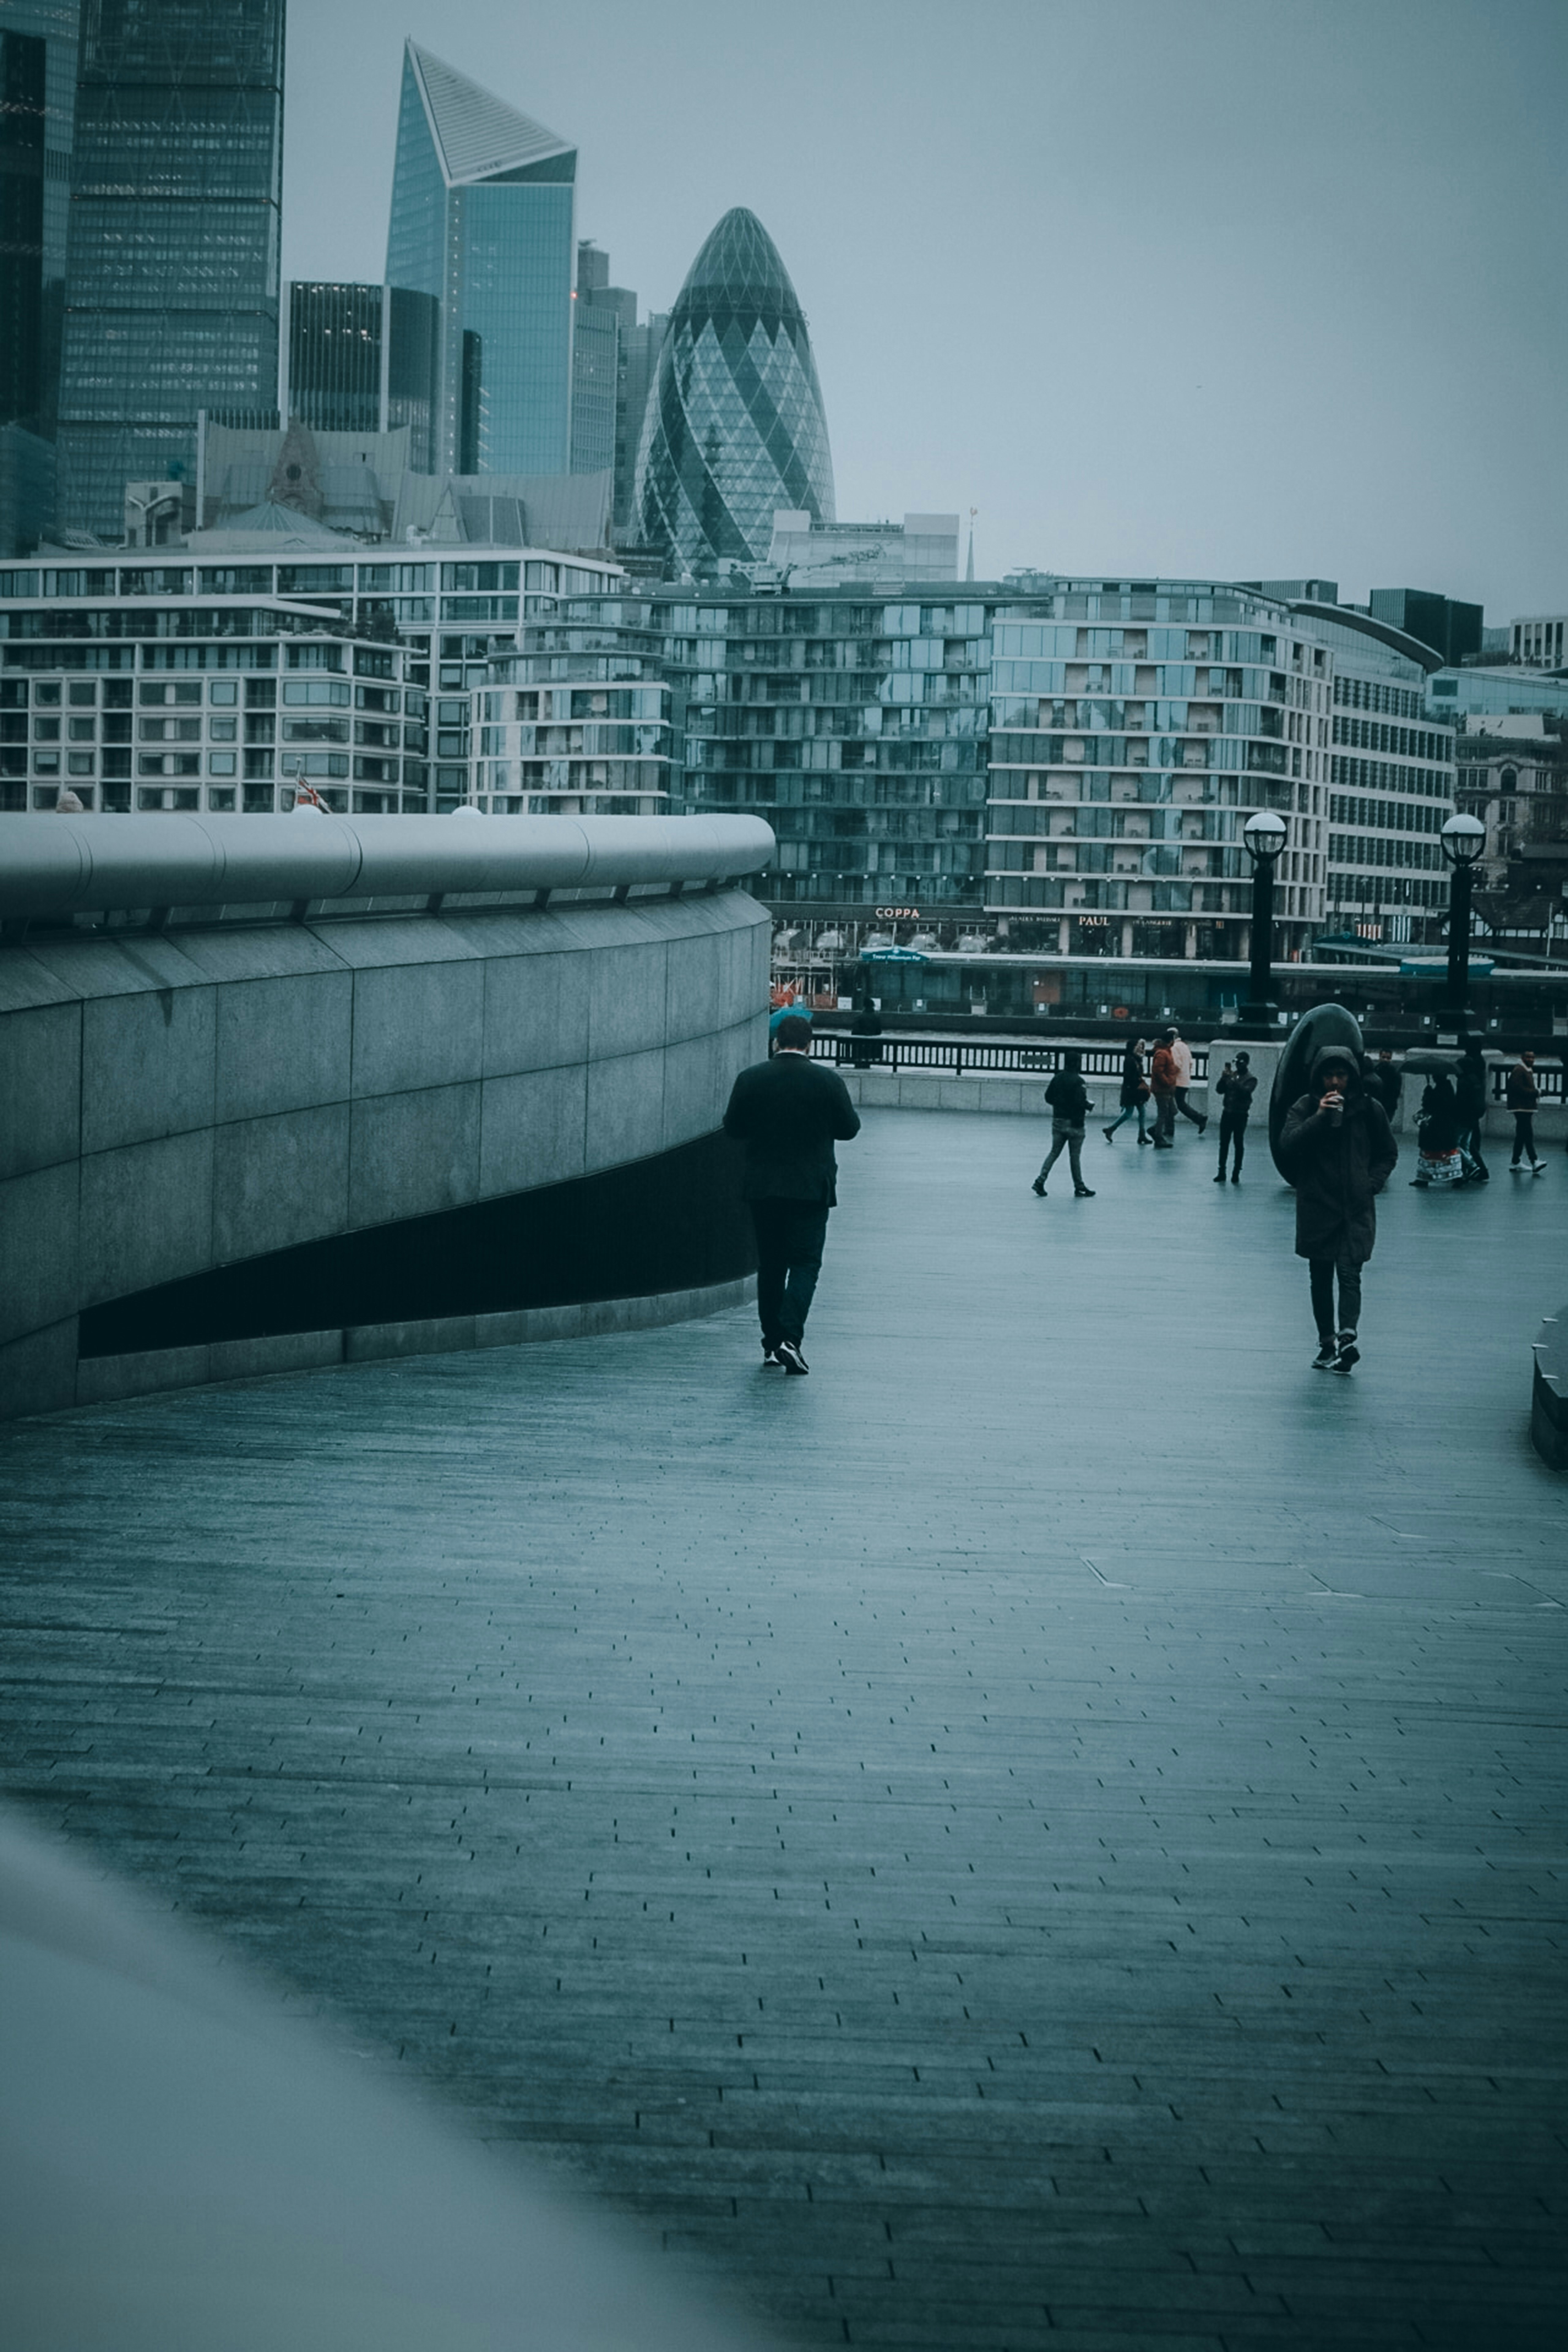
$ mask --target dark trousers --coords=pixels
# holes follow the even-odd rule
[[[1220,1175],[1224,1176],[1226,1171],[1227,1147],[1234,1147],[1234,1171],[1238,1176],[1243,1163],[1247,1120],[1232,1121],[1228,1116],[1222,1116],[1220,1127],[1218,1168]]]
[[[782,1339],[801,1340],[816,1284],[826,1235],[829,1209],[826,1202],[789,1199],[765,1199],[750,1202],[758,1255],[758,1308],[763,1343],[771,1347]]]
[[[1310,1293],[1312,1310],[1321,1340],[1334,1339],[1337,1331],[1357,1331],[1362,1304],[1361,1267],[1359,1263],[1343,1254],[1337,1259],[1310,1259]],[[1336,1276],[1339,1287],[1339,1321],[1335,1323],[1334,1295]]]
[[[1478,1171],[1484,1175],[1489,1172],[1486,1169],[1481,1148],[1481,1121],[1478,1119],[1461,1131],[1459,1141],[1460,1151],[1471,1160]]]
[[[1188,1088],[1177,1088],[1174,1097],[1174,1104],[1181,1116],[1202,1128],[1207,1123],[1206,1115],[1195,1111],[1190,1107],[1187,1097]]]
[[[1173,1142],[1177,1097],[1173,1094],[1158,1094],[1154,1097],[1155,1109],[1154,1137],[1156,1145],[1162,1148],[1170,1148]]]
[[[1533,1166],[1537,1160],[1533,1126],[1533,1111],[1515,1111],[1515,1128],[1510,1165],[1519,1166],[1522,1157],[1527,1157]]]

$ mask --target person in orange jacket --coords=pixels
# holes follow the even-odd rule
[[[1178,1033],[1172,1027],[1163,1032],[1152,1053],[1150,1072],[1150,1083],[1156,1110],[1154,1146],[1156,1150],[1173,1149],[1173,1130],[1181,1074],[1173,1048]]]

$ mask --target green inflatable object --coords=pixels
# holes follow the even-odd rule
[[[1290,1034],[1277,1068],[1269,1103],[1268,1126],[1270,1150],[1277,1169],[1287,1182],[1291,1181],[1280,1160],[1279,1144],[1286,1116],[1292,1102],[1310,1088],[1313,1064],[1319,1053],[1328,1046],[1343,1046],[1352,1054],[1356,1069],[1362,1066],[1364,1052],[1362,1032],[1354,1015],[1345,1007],[1333,1003],[1315,1006],[1303,1015]]]

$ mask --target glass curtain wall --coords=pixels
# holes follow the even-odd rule
[[[52,526],[55,494],[55,440],[64,288],[79,12],[77,0],[0,0],[0,554],[26,553]]]
[[[86,0],[82,14],[60,402],[60,522],[65,529],[120,539],[126,482],[194,471],[197,412],[271,420],[277,401],[285,0]]]

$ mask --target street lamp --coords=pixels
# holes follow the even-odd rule
[[[1444,1017],[1462,1031],[1473,1017],[1468,1004],[1472,868],[1485,844],[1486,833],[1483,824],[1471,814],[1451,814],[1440,830],[1439,839],[1443,854],[1451,868],[1448,927],[1447,994]]]
[[[1288,827],[1280,814],[1266,807],[1248,817],[1243,828],[1243,841],[1253,864],[1249,999],[1242,1008],[1240,1024],[1247,1033],[1263,1036],[1276,1034],[1278,1009],[1270,995],[1273,950],[1273,900],[1276,861],[1288,838]]]

